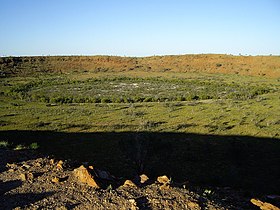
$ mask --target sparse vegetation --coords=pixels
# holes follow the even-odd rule
[[[228,83],[214,80],[210,81],[199,79],[182,79],[178,78],[174,79],[159,78],[155,77],[151,78],[127,77],[117,77],[81,80],[70,80],[66,78],[58,77],[53,77],[46,79],[35,80],[30,82],[14,84],[7,88],[5,94],[11,97],[27,101],[33,101],[59,104],[78,103],[126,103],[149,102],[184,101],[215,99],[224,99],[247,100],[274,91],[268,86],[257,86],[248,84],[245,86],[235,83]]]
[[[9,146],[9,145],[8,141],[0,141],[0,148],[8,148]]]

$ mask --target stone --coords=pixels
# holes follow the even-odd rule
[[[130,199],[128,200],[132,205],[130,209],[132,210],[136,210],[140,209],[137,207],[137,203],[135,199]]]
[[[257,206],[262,210],[280,210],[279,208],[269,203],[260,201],[261,200],[255,199],[251,199],[251,201],[250,199],[251,203]]]
[[[79,168],[74,169],[73,173],[75,177],[76,177],[79,182],[84,183],[94,188],[100,188],[99,186],[88,171],[82,164]]]
[[[137,187],[135,183],[134,183],[130,180],[126,180],[123,185],[125,187]]]
[[[41,163],[40,162],[36,162],[34,165],[37,167],[42,167]]]
[[[33,174],[31,173],[23,173],[19,175],[20,180],[24,182],[25,181],[27,181],[32,182],[34,178]]]
[[[141,185],[142,184],[146,183],[149,179],[149,177],[147,175],[143,174],[139,176],[140,180]]]
[[[19,177],[21,181],[26,181],[27,179],[26,175],[24,174],[20,174]]]
[[[57,167],[59,169],[63,169],[63,161],[61,159],[59,162],[58,160]]]
[[[13,163],[9,164],[11,163],[7,163],[6,166],[8,168],[12,169],[16,169],[17,167],[17,165]]]
[[[192,201],[188,201],[187,204],[187,208],[188,206],[187,210],[188,209],[200,210],[201,208],[198,203]]]
[[[160,190],[165,190],[170,189],[170,185],[166,184],[161,185],[160,188],[159,186]]]
[[[22,169],[28,170],[31,166],[27,164],[23,164],[22,167]]]
[[[164,184],[165,185],[170,184],[170,180],[171,181],[166,175],[162,176],[159,176],[157,179],[157,180],[160,184]]]
[[[51,182],[55,183],[59,183],[60,181],[61,180],[57,177],[53,177],[55,178],[52,178]]]
[[[54,165],[54,161],[55,163],[54,159],[50,159],[50,165]]]

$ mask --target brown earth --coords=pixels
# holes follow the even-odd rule
[[[123,72],[130,71],[161,72],[193,72],[234,74],[273,77],[280,77],[280,56],[238,56],[218,54],[199,54],[197,55],[182,55],[139,57],[100,56],[48,56],[26,57],[4,57],[0,58],[0,76],[19,75],[30,75],[36,73],[56,72],[59,73],[86,72]]]
[[[60,161],[40,154],[33,151],[23,150],[19,151],[0,149],[0,209],[107,209],[129,209],[133,210],[142,209],[241,209],[259,209],[250,202],[251,197],[245,195],[240,191],[235,191],[229,188],[218,188],[214,190],[198,190],[199,188],[192,187],[187,183],[177,183],[171,180],[167,176],[158,177],[158,181],[154,180],[149,180],[147,176],[143,175],[127,181],[123,178],[119,178],[115,177],[108,172],[102,171],[84,163],[85,166],[78,167],[81,163],[69,160]],[[91,187],[92,181],[98,183],[98,187],[95,186]]]

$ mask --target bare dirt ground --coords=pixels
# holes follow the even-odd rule
[[[23,150],[17,151],[4,149],[0,149],[0,209],[129,209],[133,210],[142,209],[259,209],[250,202],[251,197],[245,195],[240,191],[235,191],[229,188],[217,188],[214,193],[210,190],[199,190],[191,186],[187,183],[177,183],[169,179],[165,176],[160,177],[156,180],[150,180],[145,176],[134,177],[130,180],[115,177],[108,172],[96,169],[87,163],[80,163],[69,160],[59,160],[40,154],[33,150]],[[81,164],[85,166],[78,168]]]

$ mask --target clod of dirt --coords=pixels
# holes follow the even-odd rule
[[[160,176],[157,178],[157,182],[159,182],[161,184],[165,185],[169,185],[171,180],[165,175],[164,176]]]
[[[57,168],[59,169],[63,169],[63,161],[61,159],[57,164]]]
[[[149,177],[147,175],[143,174],[139,176],[140,180],[141,185],[142,184],[146,183],[149,179]]]
[[[50,165],[54,165],[54,159],[50,159],[49,163],[50,161]]]
[[[187,204],[188,209],[198,210],[202,209],[201,208],[198,203],[192,201],[188,201]]]
[[[82,165],[78,168],[74,169],[73,173],[75,177],[76,177],[79,182],[84,183],[92,187],[96,188],[100,188],[99,186],[90,174],[86,168]]]
[[[23,173],[19,175],[19,179],[24,182],[27,181],[32,182],[34,178],[33,174],[29,172],[30,173]]]
[[[7,168],[12,169],[16,169],[17,167],[17,165],[13,163],[12,164],[8,163],[6,165]]]
[[[58,183],[59,182],[59,178],[57,177],[53,177],[55,178],[52,178],[51,182],[56,183]]]
[[[62,177],[56,177],[52,178],[51,182],[56,183],[64,182],[70,177],[66,176],[64,177],[60,178]]]
[[[130,180],[126,180],[123,185],[123,187],[133,187],[137,188],[136,184]]]
[[[260,201],[261,200],[255,199],[251,199],[251,201],[250,199],[251,203],[259,207],[260,207],[261,210],[280,210],[279,208],[269,203]]]
[[[31,166],[27,164],[23,164],[21,168],[24,170],[28,170]]]
[[[130,209],[133,210],[137,210],[140,208],[137,207],[137,203],[135,199],[129,199],[129,201],[132,205]]]

